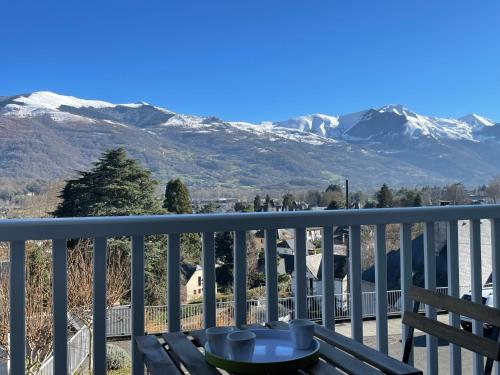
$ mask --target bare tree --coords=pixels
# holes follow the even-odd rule
[[[72,317],[81,321],[91,332],[89,343],[89,352],[91,357],[92,349],[92,333],[93,323],[92,318],[93,296],[93,251],[90,243],[86,241],[82,241],[73,249],[69,250],[68,255],[68,311]],[[107,306],[110,307],[119,303],[129,293],[130,273],[130,268],[128,265],[128,257],[121,251],[115,249],[107,261]],[[90,356],[89,365],[89,374],[91,371],[92,361]]]
[[[35,374],[43,363],[51,355],[53,347],[52,290],[52,271],[51,262],[50,241],[40,243],[26,242],[26,282],[25,286],[26,300],[25,310],[26,320],[26,373]],[[67,276],[68,288],[68,311],[71,316],[79,320],[92,331],[92,310],[93,282],[92,249],[89,242],[82,241],[74,248],[68,250]],[[107,263],[107,305],[111,306],[120,302],[129,291],[130,271],[128,257],[122,252],[114,251],[109,257]],[[9,285],[8,274],[3,273],[0,278],[0,345],[8,357],[10,356],[9,347]]]
[[[25,293],[26,297],[25,302],[26,336],[26,357],[25,364],[27,374],[33,374],[37,372],[41,364],[51,355],[53,334],[52,325],[52,310],[51,295],[52,295],[50,282],[48,282],[51,268],[50,261],[45,261],[42,259],[33,262],[33,258],[41,254],[43,255],[44,249],[35,248],[32,243],[27,243],[27,250],[26,275]],[[5,351],[7,356],[10,357],[9,344],[9,282],[7,274],[2,274],[0,281],[0,322],[0,345]]]
[[[486,188],[486,193],[488,197],[492,199],[495,204],[496,204],[499,199],[500,201],[500,176],[496,176],[491,179]]]

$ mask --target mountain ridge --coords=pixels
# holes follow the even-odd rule
[[[247,189],[305,189],[347,177],[358,181],[358,186],[373,187],[384,182],[400,185],[439,184],[460,180],[466,183],[484,183],[492,174],[500,174],[500,167],[496,161],[499,157],[500,125],[479,115],[472,114],[456,119],[420,115],[401,105],[390,105],[343,115],[310,114],[286,120],[256,124],[245,122],[228,122],[216,117],[181,114],[143,102],[118,104],[44,92],[0,97],[0,176],[18,176],[34,178],[59,178],[68,176],[74,169],[84,169],[106,148],[125,146],[129,152],[143,162],[162,180],[178,176],[185,178],[192,187],[199,188],[218,186]],[[367,178],[366,170],[372,170],[374,174]]]

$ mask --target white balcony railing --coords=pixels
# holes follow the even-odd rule
[[[239,327],[247,322],[246,267],[246,230],[265,229],[266,320],[278,320],[278,301],[276,249],[277,228],[293,228],[295,232],[295,277],[294,317],[307,318],[306,247],[306,227],[322,227],[323,234],[322,291],[322,323],[331,329],[335,329],[335,315],[333,267],[333,231],[335,226],[349,226],[350,234],[349,256],[351,336],[358,341],[363,341],[361,270],[361,225],[375,225],[375,305],[377,349],[384,353],[388,352],[387,297],[387,278],[385,226],[389,224],[400,224],[402,309],[410,308],[410,301],[406,293],[412,282],[411,223],[424,223],[425,288],[436,290],[436,273],[434,231],[434,222],[447,222],[448,260],[448,293],[459,298],[458,220],[471,220],[471,288],[473,301],[480,302],[482,293],[480,219],[491,219],[493,287],[496,307],[500,301],[500,289],[497,282],[500,270],[500,206],[467,206],[337,211],[231,214],[146,216],[16,220],[0,220],[0,241],[10,242],[10,346],[11,374],[23,374],[25,364],[25,240],[52,240],[53,274],[54,374],[66,374],[68,365],[66,240],[73,238],[90,238],[94,240],[93,362],[94,374],[106,374],[106,242],[108,237],[127,236],[132,238],[131,273],[132,343],[135,337],[144,334],[144,235],[168,234],[168,276],[167,321],[170,332],[181,330],[180,299],[180,234],[190,232],[203,233],[203,286],[204,290],[203,323],[205,327],[216,325],[214,232],[234,231],[234,322]],[[437,340],[427,337],[427,374],[437,373]],[[134,375],[143,374],[143,362],[140,354],[132,344],[132,370]],[[450,345],[451,374],[461,366],[460,348]],[[436,318],[436,311],[431,307],[426,307],[426,315]],[[477,334],[482,327],[481,322],[474,322],[473,329]],[[459,326],[459,316],[451,316],[452,325]],[[474,357],[475,364],[483,363],[481,357]],[[474,372],[480,374],[480,365],[475,365]]]

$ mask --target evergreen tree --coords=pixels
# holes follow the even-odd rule
[[[282,205],[283,210],[289,211],[293,210],[294,206],[294,201],[295,199],[292,193],[287,193],[283,196],[283,200]]]
[[[414,199],[413,204],[414,207],[421,207],[422,205],[422,199],[420,194],[418,193],[417,193]]]
[[[383,184],[383,185],[380,190],[376,193],[377,204],[377,208],[385,208],[392,207],[392,198],[393,200],[392,194],[390,190],[386,184]]]
[[[261,211],[262,205],[262,203],[260,195],[256,195],[254,199],[253,206],[254,204],[254,211],[257,212]]]
[[[157,183],[151,177],[151,173],[140,165],[138,161],[128,158],[123,148],[117,148],[105,152],[90,171],[79,173],[79,178],[68,180],[59,197],[63,200],[52,214],[57,217],[111,216],[158,214],[163,212],[157,199],[154,194]]]
[[[332,200],[327,207],[326,210],[335,210],[339,209],[343,207],[343,205],[339,204],[340,203],[335,200]]]
[[[188,191],[186,187],[182,181],[178,178],[169,181],[166,186],[164,202],[163,203],[163,207],[167,209],[169,212],[179,214],[192,214],[192,209]]]
[[[67,182],[60,196],[62,200],[53,214],[58,217],[126,215],[157,214],[166,212],[161,208],[160,201],[154,195],[156,182],[151,179],[150,172],[142,168],[136,160],[128,158],[123,147],[112,150],[106,151],[89,172],[81,172],[79,177]],[[166,258],[165,253],[166,245],[164,236],[149,236],[145,244],[145,299],[147,304],[165,304],[165,291],[160,285],[164,285],[166,270]],[[108,249],[114,258],[121,257],[128,259],[130,252],[130,239],[126,237],[108,238]],[[75,239],[69,242],[70,246],[74,247],[79,240]]]
[[[267,210],[268,212],[271,206],[271,200],[269,195],[267,194],[265,198],[265,202],[263,206],[263,210],[267,212]]]

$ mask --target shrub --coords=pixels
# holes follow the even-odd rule
[[[106,362],[107,370],[116,370],[124,368],[130,366],[130,358],[127,352],[122,348],[116,345],[111,344],[107,344],[107,353]]]

